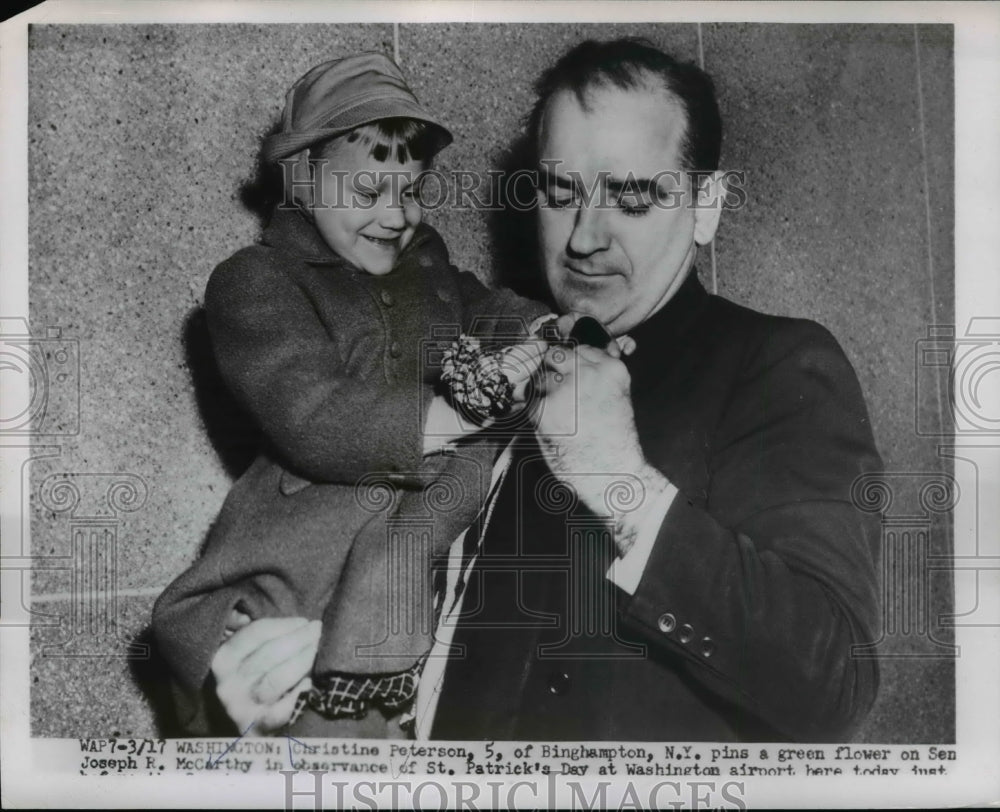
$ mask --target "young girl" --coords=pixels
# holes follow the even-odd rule
[[[467,331],[475,319],[487,337],[545,315],[547,308],[506,291],[489,291],[471,274],[457,272],[439,235],[422,221],[414,185],[434,154],[451,141],[450,133],[418,104],[397,66],[382,54],[369,53],[324,63],[310,70],[287,93],[281,131],[264,141],[263,159],[286,164],[285,192],[294,205],[277,207],[260,244],[242,249],[215,269],[204,299],[213,349],[226,384],[259,425],[266,440],[259,456],[233,487],[198,561],[170,585],[154,607],[153,629],[174,674],[181,725],[192,734],[221,733],[212,718],[210,663],[221,642],[243,625],[263,617],[322,618],[323,630],[309,691],[301,696],[292,733],[344,737],[402,736],[397,716],[410,703],[421,662],[431,643],[430,555],[446,548],[477,515],[497,446],[475,434],[457,453],[427,453],[424,432],[449,409],[436,389],[441,368],[428,362],[427,347],[436,326],[453,325]]]

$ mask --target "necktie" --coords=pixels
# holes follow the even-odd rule
[[[536,444],[532,443],[514,450],[511,462],[491,502],[488,521],[469,531],[463,546],[463,563],[467,564],[479,549],[478,556],[459,581],[452,600],[462,595],[462,604],[432,732],[432,738],[478,738],[476,731],[487,729],[495,730],[502,725],[506,712],[504,708],[482,701],[482,688],[493,679],[501,685],[516,681],[516,671],[520,670],[517,656],[505,656],[519,648],[544,624],[522,606],[520,595],[526,579],[530,580],[533,563],[520,560],[522,549],[521,527],[532,526],[531,544],[551,538],[553,516],[539,516],[528,507],[524,516],[518,507],[523,495],[534,495],[541,478],[549,473]]]
[[[477,517],[467,530],[463,540],[463,548],[461,566],[448,610],[450,613],[460,600],[465,588],[470,562],[477,553],[485,530],[491,520],[498,493],[504,482],[509,469],[509,465],[498,476]]]
[[[433,563],[433,583],[435,607],[435,622],[439,623],[443,613],[451,613],[461,597],[465,586],[470,561],[478,551],[483,532],[490,519],[497,495],[508,470],[506,466],[496,477],[475,518],[466,529],[462,538],[462,553],[455,584],[449,599],[448,590],[448,575],[451,563],[451,554],[437,557]]]
[[[549,724],[556,730],[573,731],[578,698],[562,699],[558,709],[545,703],[561,690],[550,683],[553,672],[563,677],[583,660],[604,660],[641,656],[642,649],[621,639],[616,627],[615,588],[605,575],[615,553],[611,525],[578,501],[573,489],[552,475],[536,443],[531,442],[515,452],[482,535],[479,552],[465,579],[464,594],[430,737],[461,740],[512,739]],[[557,710],[563,717],[545,716]]]

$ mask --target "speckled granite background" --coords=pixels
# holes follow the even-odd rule
[[[29,35],[30,313],[34,335],[61,328],[49,349],[79,351],[79,430],[76,426],[72,379],[52,399],[66,413],[50,418],[64,431],[37,449],[31,477],[32,553],[48,560],[34,575],[32,730],[42,736],[153,735],[163,723],[161,668],[144,632],[154,597],[193,557],[253,442],[252,430],[234,418],[213,374],[198,309],[213,266],[256,236],[259,223],[240,195],[241,184],[253,174],[257,140],[279,113],[285,88],[319,61],[366,48],[392,53],[393,25],[34,26]],[[934,439],[915,433],[915,407],[924,426],[941,426],[941,380],[914,369],[915,347],[931,323],[953,322],[953,71],[950,26],[639,25],[455,25],[400,25],[399,58],[418,95],[454,129],[456,142],[437,163],[443,171],[500,167],[532,99],[530,82],[564,48],[586,37],[644,34],[678,56],[703,62],[717,82],[726,127],[723,164],[747,172],[747,206],[725,215],[714,253],[699,263],[702,279],[728,298],[771,312],[815,318],[833,330],[858,370],[888,471],[928,476],[941,469]],[[898,658],[945,651],[924,637],[912,638],[890,628],[880,650],[897,656],[884,662],[881,697],[860,739],[887,742],[940,742],[954,738],[954,668],[948,658]],[[481,212],[439,210],[429,219],[442,230],[457,263],[490,279],[513,264],[494,248],[505,232]],[[937,641],[950,641],[939,616],[952,611],[950,576],[932,572],[925,616]],[[929,541],[933,553],[951,549],[948,514],[934,517]],[[899,485],[900,498],[919,511],[919,500]],[[908,596],[896,594],[888,604],[899,612]],[[924,479],[898,476],[897,482],[919,485]]]

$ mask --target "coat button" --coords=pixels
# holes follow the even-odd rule
[[[419,261],[419,265],[424,268],[428,268],[434,265],[434,258],[426,253],[425,253],[420,256]]]
[[[390,307],[394,304],[394,300],[392,294],[387,290],[382,290],[380,293],[380,298],[385,306]]]
[[[401,348],[398,342],[393,341],[390,346],[389,350],[390,354],[393,358],[399,358],[401,354]]]
[[[694,632],[693,627],[689,624],[684,624],[680,629],[678,637],[681,642],[682,643],[686,644],[692,640],[694,636]]]
[[[446,303],[449,303],[453,301],[454,297],[452,293],[449,289],[445,288],[439,288],[437,291],[437,295],[440,300]]]
[[[550,677],[548,683],[548,689],[550,693],[557,696],[561,696],[567,694],[569,690],[571,682],[571,678],[567,673],[561,672],[555,672]]]
[[[701,653],[703,657],[707,658],[711,657],[715,650],[715,643],[710,639],[712,638],[705,636],[701,642]]]
[[[658,619],[658,626],[661,632],[667,634],[672,633],[676,626],[676,619],[672,613],[663,613]]]

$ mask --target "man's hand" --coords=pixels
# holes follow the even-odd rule
[[[577,322],[588,314],[572,311],[561,316],[549,323],[552,328],[562,339],[569,339]],[[625,335],[616,338],[608,347],[608,352],[618,359],[621,355],[628,356],[636,350],[636,342],[631,336]]]
[[[585,346],[574,348],[555,346],[548,349],[544,357],[543,392],[545,400],[540,413],[536,434],[550,467],[555,474],[612,473],[634,470],[643,460],[635,426],[630,394],[630,375],[618,356],[617,347],[611,343],[607,351]],[[595,510],[603,510],[603,503],[588,505]]]
[[[309,674],[317,652],[321,629],[321,621],[309,621],[304,618],[268,618],[247,622],[243,614],[234,609],[234,615],[226,625],[238,629],[218,649],[211,665],[219,700],[240,732],[249,731],[247,735],[266,735],[282,727],[291,717],[297,696],[311,686]]]
[[[613,341],[606,350],[585,346],[572,348],[554,346],[547,351],[544,361],[544,398],[536,431],[537,440],[551,470],[558,478],[573,488],[581,501],[595,514],[607,516],[614,522],[616,543],[620,555],[625,555],[631,547],[647,506],[670,485],[664,476],[646,462],[638,437],[631,400],[629,372],[620,358],[620,347]]]

